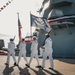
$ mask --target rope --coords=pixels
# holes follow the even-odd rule
[[[4,7],[5,8],[14,0],[10,0],[12,1],[9,1],[4,5],[1,7],[0,8],[0,13],[3,9],[4,11]]]

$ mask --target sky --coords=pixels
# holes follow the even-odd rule
[[[29,35],[30,31],[30,13],[31,13],[37,16],[41,16],[37,11],[37,9],[38,11],[41,6],[43,0],[13,0],[9,5],[0,12],[0,32],[1,34],[5,34],[10,36],[12,38],[16,35],[15,41],[16,39],[18,43],[18,20],[17,11],[19,14],[19,18],[22,26],[21,33],[22,31],[22,35],[23,39],[26,35]],[[7,3],[8,1],[12,1],[10,0],[0,0],[0,7],[1,7]],[[33,30],[34,33],[35,28],[31,29]],[[10,38],[8,37],[7,37],[8,39]]]

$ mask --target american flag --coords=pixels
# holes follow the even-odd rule
[[[22,39],[21,35],[22,37],[21,30],[22,27],[21,24],[19,17],[19,13],[18,15],[18,33],[19,37],[19,41],[20,43]]]

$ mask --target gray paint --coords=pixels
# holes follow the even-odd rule
[[[52,3],[50,3],[49,7],[44,10],[43,17],[47,18],[48,16],[48,15],[52,9],[59,9],[63,11],[64,15],[68,15],[75,14],[75,0],[52,0]],[[73,4],[64,6],[58,7],[54,7],[52,8],[53,5],[59,2],[61,2],[64,1],[73,2],[71,3]]]
[[[53,40],[53,57],[75,57],[74,49],[75,50],[75,27],[71,27],[70,30],[66,28],[62,28],[62,29],[54,29],[54,30],[52,30],[52,32],[50,33],[50,37]],[[39,35],[39,47],[42,45],[45,37],[44,35],[45,35],[45,32],[41,30],[40,35]],[[71,31],[72,34],[70,34],[70,31]],[[55,32],[55,34],[54,33]],[[56,34],[56,35],[55,35]]]
[[[50,34],[51,39],[52,37],[53,43],[53,57],[75,57],[75,26],[73,27],[66,28],[66,27],[60,29],[58,28],[52,30]],[[68,0],[74,3],[73,4],[69,6],[66,6],[64,7],[65,6],[59,7],[56,9],[61,9],[63,11],[64,15],[75,14],[75,0]],[[47,33],[43,30],[38,31],[40,32],[38,40],[39,45],[38,46],[38,51],[41,45],[42,47],[43,42],[45,38],[45,33]],[[52,8],[51,9],[50,7],[46,9],[43,15],[43,17],[46,17],[47,19],[49,12],[50,12]],[[27,50],[30,55],[30,45],[29,43],[27,47],[28,49]],[[59,1],[57,0],[52,0],[55,1]],[[61,0],[63,1],[65,0]],[[40,51],[39,52],[40,54]]]
[[[53,43],[53,56],[56,57],[75,57],[75,25],[74,27],[70,27],[69,29],[65,27],[61,29],[57,28],[58,29],[53,29],[50,35],[51,39],[52,37]],[[53,0],[52,3],[56,3],[61,1],[65,1],[74,2],[70,5],[68,5],[55,8],[57,7],[54,7],[54,9],[59,9],[63,11],[64,15],[68,15],[75,14],[75,0]],[[47,17],[50,12],[52,8],[50,8],[50,5],[44,12],[43,17]],[[38,37],[40,37],[41,40],[41,43],[43,39],[44,38],[41,39],[41,37],[45,37],[44,36],[45,32],[44,34],[44,32],[39,34],[42,35]],[[41,45],[40,43],[39,45]],[[73,34],[70,34],[71,33]]]

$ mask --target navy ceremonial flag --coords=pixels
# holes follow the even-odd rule
[[[21,35],[22,37],[21,30],[22,26],[21,25],[19,17],[19,12],[18,15],[18,30],[19,42],[23,41],[22,40],[22,38]]]
[[[49,25],[48,24],[47,20],[44,18],[35,16],[31,14],[31,26],[35,26],[40,28],[41,29],[46,30],[44,31],[49,32],[51,29]]]

